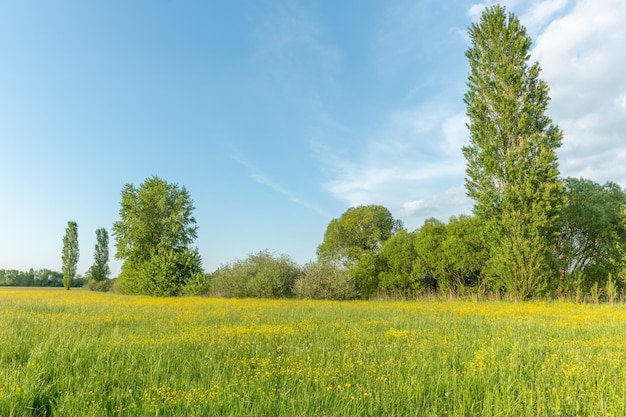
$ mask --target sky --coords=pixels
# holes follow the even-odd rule
[[[147,0],[69,1],[7,0],[0,4],[0,269],[61,269],[62,240],[68,220],[78,222],[80,257],[78,272],[84,274],[93,262],[96,228],[109,229],[112,277],[120,273],[111,226],[119,217],[120,193],[125,183],[137,186],[153,175],[187,188],[194,202],[198,231],[197,245],[206,271],[261,250],[287,255],[300,264],[314,259],[328,223],[354,205],[381,204],[413,231],[431,216],[447,222],[449,216],[472,212],[472,202],[464,195],[465,162],[460,148],[469,143],[464,104],[468,67],[464,54],[469,46],[467,30],[491,1],[453,0],[237,0],[221,2],[182,0]],[[533,41],[531,62],[538,61],[552,98],[547,115],[564,131],[563,146],[557,151],[562,177],[584,177],[600,183],[612,181],[626,188],[626,25],[626,0],[510,0],[501,2],[521,19]]]

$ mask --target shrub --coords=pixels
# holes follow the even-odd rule
[[[211,278],[212,274],[197,273],[190,279],[186,283],[182,291],[182,294],[188,296],[208,296],[211,292]]]
[[[138,294],[158,296],[175,296],[181,293],[187,281],[193,278],[201,272],[200,256],[197,250],[190,250],[186,248],[180,251],[171,251],[154,255],[146,261],[138,263],[127,261],[123,264],[119,279],[123,292],[130,294]]]
[[[123,288],[122,288],[120,280],[116,277],[111,279],[112,285],[110,292],[121,294],[124,294]]]
[[[92,291],[107,292],[111,290],[113,286],[113,281],[109,279],[106,279],[102,280],[89,280],[86,285],[87,288]]]
[[[293,295],[293,287],[295,282],[302,274],[302,269],[286,255],[274,255],[268,251],[250,254],[245,260],[239,260],[219,268],[214,272],[211,285],[212,294],[225,297],[249,297],[274,298],[289,297]]]
[[[354,281],[346,271],[330,264],[325,262],[318,262],[305,265],[304,270],[305,272],[303,276],[295,282],[294,291],[296,297],[300,298],[321,299],[344,300],[356,298],[357,293]]]

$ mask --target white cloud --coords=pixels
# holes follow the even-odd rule
[[[535,36],[555,15],[562,11],[567,7],[571,0],[534,0],[530,1],[512,0],[496,1],[498,0],[488,0],[483,2],[471,5],[468,10],[467,15],[473,22],[478,22],[484,9],[497,3],[506,7],[507,11],[514,11],[518,15],[521,22],[527,29],[531,36]]]
[[[508,10],[516,13],[535,41],[531,59],[539,61],[542,68],[541,76],[548,83],[552,100],[547,113],[564,132],[563,146],[558,152],[562,176],[583,176],[598,182],[614,181],[626,187],[626,173],[623,147],[626,128],[626,43],[626,3],[622,0],[534,0],[529,2],[513,1],[504,2]],[[494,3],[490,0],[470,6],[467,16],[476,21],[485,7]]]
[[[458,186],[449,189],[441,194],[437,194],[424,200],[407,201],[402,204],[404,218],[411,217],[418,219],[422,222],[429,217],[434,217],[446,222],[451,215],[467,214],[471,212],[473,205],[472,200],[467,197],[463,186]],[[421,225],[418,222],[417,226]]]
[[[333,196],[351,206],[370,204],[383,204],[408,225],[416,226],[424,217],[439,216],[442,208],[433,206],[434,202],[451,208],[440,196],[438,200],[431,200],[431,196],[440,193],[440,190],[457,186],[463,182],[465,165],[461,147],[468,142],[468,133],[465,125],[466,119],[465,114],[446,111],[447,105],[439,100],[432,100],[414,108],[397,110],[391,113],[386,124],[356,151],[349,152],[318,142],[311,142],[314,151],[325,167],[330,178],[324,185]],[[408,195],[417,197],[415,201],[405,202]],[[446,218],[452,214],[444,210]],[[428,214],[428,208],[432,208],[432,213]]]
[[[508,10],[516,13],[528,28],[535,41],[531,59],[539,61],[543,69],[541,76],[549,84],[552,100],[547,114],[564,130],[564,145],[559,151],[562,176],[583,176],[598,182],[613,181],[626,186],[626,151],[624,144],[626,124],[626,30],[622,24],[626,19],[626,2],[619,0],[541,0],[530,1],[512,0],[504,2]],[[351,206],[362,204],[384,204],[407,224],[433,216],[445,221],[450,215],[471,212],[472,202],[466,197],[463,185],[465,162],[460,148],[468,143],[467,118],[461,110],[462,102],[451,102],[449,95],[440,90],[413,107],[407,106],[390,111],[385,124],[370,130],[370,134],[356,146],[343,148],[323,141],[311,143],[329,178],[324,185],[333,196]],[[467,16],[476,20],[484,8],[494,2],[489,1],[471,6]]]
[[[626,2],[619,0],[579,0],[569,13],[550,22],[543,32],[536,38],[536,45],[532,53],[533,58],[539,61],[543,69],[542,76],[551,88],[550,94],[552,98],[549,115],[564,131],[563,147],[559,151],[561,170],[564,176],[583,176],[598,182],[614,181],[626,187],[624,144],[626,128],[626,117],[623,106],[626,88],[626,29],[623,24],[626,19]]]
[[[499,4],[505,6],[509,10],[510,10],[521,1],[519,0],[504,0],[500,1],[494,0],[488,0],[483,2],[474,4],[470,6],[468,10],[467,15],[472,22],[479,22],[481,15],[485,8],[491,6],[495,4]]]
[[[402,206],[406,215],[411,217],[417,213],[421,213],[425,210],[431,210],[439,207],[432,199],[428,201],[423,200],[419,200],[404,202]]]
[[[528,30],[531,36],[535,36],[537,32],[543,28],[556,14],[564,9],[568,4],[568,0],[543,0],[541,1],[536,1],[520,16],[520,20]]]

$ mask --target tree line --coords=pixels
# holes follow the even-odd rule
[[[63,287],[63,281],[62,283],[63,273],[46,269],[33,270],[32,267],[29,271],[25,271],[0,269],[0,286],[38,287]],[[82,287],[83,283],[83,279],[81,277],[77,277],[70,283],[72,287]]]
[[[466,53],[470,68],[464,101],[469,118],[470,143],[462,149],[466,162],[465,190],[475,203],[472,215],[453,216],[446,222],[430,218],[416,231],[409,231],[382,205],[352,207],[328,224],[322,243],[317,247],[317,260],[299,267],[288,256],[262,251],[223,266],[210,273],[203,273],[199,252],[192,244],[198,233],[193,203],[187,189],[153,176],[137,187],[126,183],[121,194],[120,219],[113,224],[117,259],[124,261],[114,288],[126,293],[170,296],[183,294],[234,297],[293,297],[338,299],[369,298],[375,296],[412,297],[423,295],[510,297],[519,300],[537,297],[567,297],[578,300],[615,300],[622,295],[626,284],[626,194],[616,183],[599,184],[584,178],[561,178],[556,153],[564,135],[546,114],[549,101],[549,87],[540,77],[539,63],[529,63],[531,40],[518,18],[500,5],[487,7],[479,20],[468,29],[471,44]],[[112,285],[108,277],[108,236],[105,229],[99,229],[94,261],[87,278],[92,289],[107,290]],[[74,277],[78,255],[76,223],[69,222],[64,239],[63,276],[69,284]]]

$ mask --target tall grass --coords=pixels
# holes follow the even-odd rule
[[[132,297],[83,291],[1,289],[0,294],[0,416],[420,416],[590,416],[625,415],[626,404],[626,308],[622,305],[584,305],[561,302],[548,303],[464,302],[334,302],[283,300]]]

